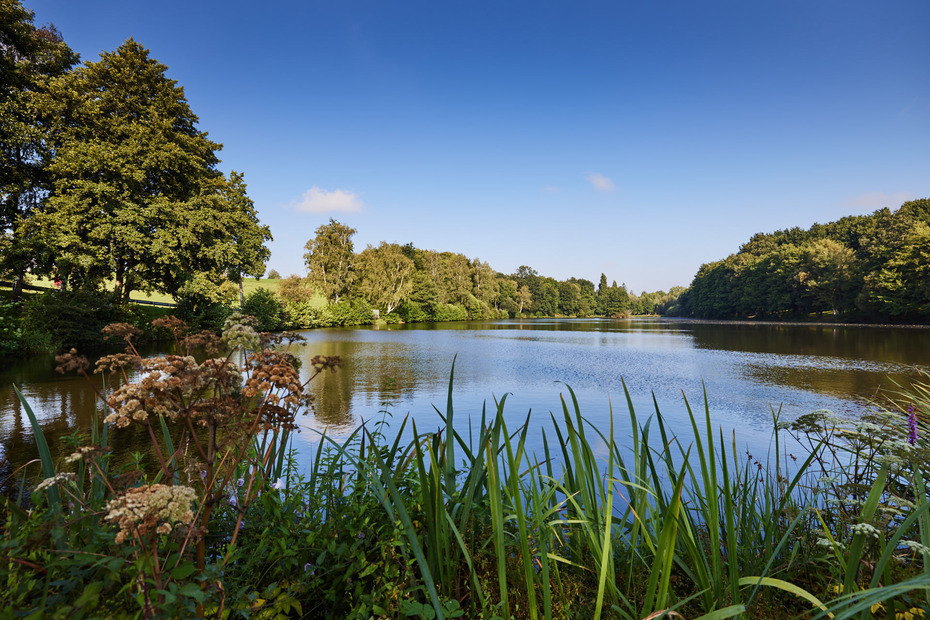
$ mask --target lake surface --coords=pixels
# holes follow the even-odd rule
[[[444,412],[449,376],[455,358],[454,397],[457,427],[466,431],[469,418],[477,425],[484,402],[492,412],[495,399],[507,394],[506,421],[513,430],[530,415],[532,449],[541,449],[539,428],[548,424],[550,410],[560,416],[562,396],[569,399],[567,385],[575,391],[583,414],[606,432],[612,403],[619,440],[630,435],[624,381],[641,421],[654,411],[653,394],[672,431],[687,437],[691,429],[683,398],[702,414],[705,388],[713,422],[724,430],[727,441],[735,428],[738,445],[759,453],[770,444],[773,407],[787,420],[823,407],[843,416],[858,416],[882,389],[895,389],[894,382],[906,386],[930,368],[930,328],[732,323],[650,318],[623,320],[587,319],[522,320],[310,330],[302,333],[308,339],[293,350],[308,366],[314,354],[341,355],[346,365],[335,374],[320,376],[312,387],[317,397],[316,411],[299,420],[303,429],[294,446],[302,450],[317,442],[319,430],[343,438],[363,421],[380,420],[387,409],[396,428],[408,412],[421,431],[435,430],[440,421],[432,405]],[[28,421],[10,385],[20,384],[50,440],[88,428],[96,405],[93,390],[83,377],[55,375],[53,359],[45,358],[0,361],[0,451],[0,478],[37,454]],[[120,443],[129,447],[142,438],[121,429]]]

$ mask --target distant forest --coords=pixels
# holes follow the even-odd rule
[[[632,293],[615,281],[609,283],[603,273],[598,283],[575,277],[562,281],[538,274],[532,267],[522,266],[512,275],[496,272],[487,262],[457,253],[416,248],[413,244],[402,245],[385,243],[368,247],[356,254],[352,241],[355,230],[333,219],[316,229],[316,236],[307,242],[305,260],[308,271],[307,279],[293,275],[281,282],[278,293],[287,303],[309,298],[310,291],[322,294],[331,305],[346,300],[359,300],[380,311],[383,317],[394,316],[406,322],[501,318],[517,316],[597,316],[618,317],[669,312],[683,288],[678,287],[668,292],[663,291]]]
[[[816,224],[806,230],[797,227],[766,234],[759,232],[726,259],[702,265],[688,290],[680,296],[678,312],[686,316],[719,319],[755,318],[770,319],[805,319],[828,315],[856,321],[926,323],[930,318],[930,198],[907,202],[894,211],[885,207],[869,215],[849,216],[827,224]]]

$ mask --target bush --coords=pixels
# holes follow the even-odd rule
[[[178,293],[175,297],[177,303],[173,313],[193,328],[200,329],[206,329],[217,332],[221,331],[225,321],[232,312],[231,308],[219,302],[204,297],[195,293]]]
[[[128,323],[143,332],[135,339],[139,341],[149,341],[161,339],[164,335],[153,327],[152,321],[176,312],[173,308],[129,303],[117,307],[112,322]]]
[[[312,300],[314,296],[314,291],[307,283],[306,279],[302,279],[295,275],[292,275],[287,278],[280,281],[278,285],[278,294],[283,300],[294,302],[308,302]]]
[[[116,315],[116,301],[114,293],[90,289],[79,289],[63,291],[52,290],[30,298],[25,302],[22,327],[24,337],[33,343],[47,343],[54,349],[74,347],[82,350],[99,346],[103,342],[101,332],[103,326],[113,321]]]
[[[0,355],[9,354],[20,350],[22,345],[22,334],[20,304],[0,301]]]
[[[348,326],[367,325],[372,323],[373,319],[372,308],[365,300],[355,299],[349,301],[341,301],[329,306],[326,310],[330,320],[329,324],[335,326]]]
[[[409,323],[416,322],[421,322],[428,321],[430,317],[417,302],[404,299],[395,311],[398,316],[404,321]]]
[[[267,274],[267,279],[279,279],[281,278],[280,274],[277,270],[273,269],[271,269]]]
[[[281,301],[273,292],[267,289],[260,287],[248,295],[242,308],[243,313],[254,316],[258,321],[258,327],[260,331],[273,331],[280,330],[286,321]]]
[[[324,308],[319,308],[308,301],[292,301],[285,299],[282,302],[282,315],[285,328],[289,329],[322,327],[330,324]]]
[[[445,304],[440,304],[438,308],[433,320],[438,321],[464,321],[468,319],[468,314],[465,308],[459,305]]]

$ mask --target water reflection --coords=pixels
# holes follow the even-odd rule
[[[483,404],[508,393],[508,424],[518,425],[529,413],[537,442],[550,412],[560,410],[560,398],[571,384],[588,419],[607,428],[612,401],[616,417],[625,412],[624,383],[640,415],[652,412],[654,395],[674,432],[688,433],[690,426],[682,395],[693,404],[702,404],[705,385],[715,422],[727,429],[738,428],[738,439],[751,445],[768,443],[772,407],[790,418],[823,407],[854,416],[878,390],[911,383],[915,368],[927,369],[930,329],[750,324],[655,319],[510,321],[390,326],[360,329],[324,329],[304,332],[308,341],[294,349],[308,370],[313,355],[341,355],[346,365],[336,373],[320,376],[311,388],[317,399],[315,410],[300,421],[305,431],[298,442],[312,443],[319,429],[344,437],[362,421],[379,418],[385,407],[399,416],[410,412],[422,430],[437,426],[440,420],[432,405],[444,410],[450,370],[455,358],[455,400],[458,422],[478,421]],[[55,451],[64,449],[60,438],[77,431],[88,432],[96,407],[94,389],[82,378],[56,375],[50,357],[0,361],[0,461],[7,459],[1,478],[36,455],[29,422],[10,385],[21,385]],[[122,431],[113,435],[126,451],[145,444],[144,438]]]

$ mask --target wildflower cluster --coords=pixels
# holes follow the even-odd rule
[[[179,523],[189,525],[195,517],[190,505],[197,500],[196,492],[191,487],[153,484],[129,489],[123,494],[107,503],[106,508],[108,513],[103,519],[109,522],[118,524],[120,528],[116,538],[117,544],[125,541],[127,537],[134,534],[145,536],[152,533],[165,534],[172,532],[172,525]]]
[[[73,481],[75,478],[75,474],[68,472],[60,472],[51,477],[45,479],[38,484],[35,489],[35,492],[41,492],[55,485]]]
[[[228,317],[224,323],[222,341],[228,348],[233,349],[240,347],[245,350],[253,350],[258,349],[261,343],[259,336],[256,330],[258,322],[254,317],[235,312]]]

